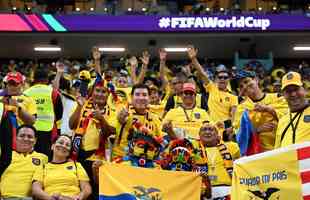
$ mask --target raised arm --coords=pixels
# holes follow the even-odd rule
[[[143,57],[140,57],[141,62],[142,60],[142,66],[141,71],[137,79],[137,83],[143,83],[147,69],[149,63],[150,57],[150,55],[148,51],[143,51],[142,56]]]
[[[168,81],[165,75],[166,62],[167,52],[163,49],[159,49],[160,65],[160,79],[162,82],[161,88],[164,89],[165,89],[168,83]]]
[[[92,55],[94,62],[95,67],[95,71],[99,74],[102,75],[101,73],[101,69],[100,62],[101,54],[98,47],[93,47],[92,51]]]
[[[57,63],[56,61],[56,68],[57,70],[55,78],[53,82],[53,88],[57,89],[58,90],[59,90],[60,80],[64,73],[64,63],[58,61]]]
[[[211,81],[208,78],[207,74],[206,73],[203,69],[203,68],[200,64],[197,58],[198,49],[194,48],[193,46],[189,46],[187,52],[188,56],[192,63],[192,65],[197,71],[200,77],[201,77],[205,84],[207,84]]]

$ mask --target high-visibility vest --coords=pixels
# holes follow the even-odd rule
[[[24,93],[27,95],[31,97],[35,100],[37,108],[37,118],[35,123],[34,126],[38,131],[51,131],[53,127],[54,123],[55,116],[54,113],[52,95],[53,88],[51,86],[39,84],[37,84],[27,89]]]
[[[0,106],[0,122],[1,122],[4,110],[4,105],[1,101]]]

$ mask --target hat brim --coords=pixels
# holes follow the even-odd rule
[[[287,87],[291,85],[299,86],[299,87],[303,86],[303,84],[299,82],[289,82],[289,83],[282,85],[281,90],[283,90]]]

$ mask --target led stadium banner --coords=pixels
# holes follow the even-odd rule
[[[250,15],[234,16],[222,15],[212,16],[208,15],[202,16],[152,16],[130,15],[124,16],[90,15],[57,15],[41,14],[43,15],[31,14],[26,15],[20,14],[0,14],[0,31],[13,32],[19,31],[26,32],[112,32],[223,32],[232,32],[255,31],[261,32],[272,31],[306,31],[310,30],[310,17],[299,15],[289,15],[285,14],[269,15]]]

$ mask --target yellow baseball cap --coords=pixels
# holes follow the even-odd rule
[[[82,70],[79,75],[79,78],[83,80],[90,80],[91,78],[90,72],[86,70]]]
[[[282,79],[282,88],[280,89],[284,90],[285,88],[286,87],[290,85],[294,85],[301,86],[303,85],[302,81],[301,76],[299,73],[295,72],[289,72],[283,76]]]

